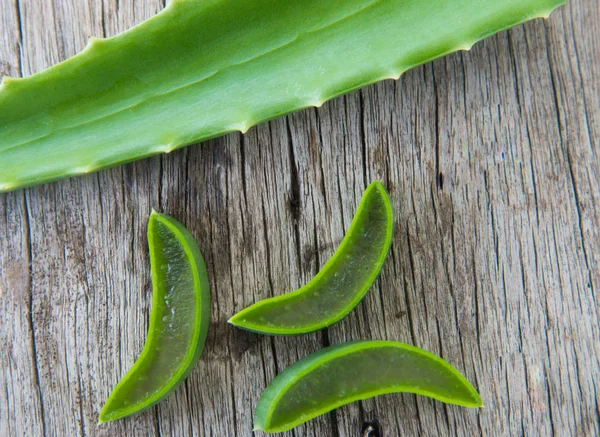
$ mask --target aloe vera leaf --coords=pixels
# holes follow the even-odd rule
[[[99,415],[99,423],[115,420],[143,411],[162,400],[182,383],[196,364],[202,353],[207,335],[210,313],[209,283],[204,260],[193,237],[185,227],[170,216],[152,211],[148,227],[148,237],[152,274],[153,296],[148,335],[142,352],[132,367],[114,388]]]
[[[377,181],[370,184],[363,195],[353,220],[343,240],[333,256],[328,261],[314,278],[298,290],[258,302],[235,314],[228,322],[242,329],[265,334],[280,335],[289,335],[306,333],[325,328],[339,321],[355,308],[365,295],[379,274],[391,244],[393,228],[393,213],[389,197],[381,183]]]
[[[473,408],[482,407],[482,402],[478,393],[460,372],[441,358],[422,349],[397,342],[372,340],[348,342],[320,350],[298,361],[276,376],[264,391],[257,404],[254,417],[254,429],[271,433],[285,431],[327,412],[352,402],[390,393],[404,392],[427,396],[443,402]]]
[[[308,106],[318,106],[328,99],[371,83],[390,78],[397,79],[405,70],[454,51],[468,49],[478,40],[511,26],[538,17],[546,17],[562,0],[296,0],[173,0],[160,14],[122,34],[108,39],[93,38],[81,53],[62,63],[24,79],[5,78],[0,86],[0,192],[93,171],[177,148],[236,130],[244,132],[252,125]]]

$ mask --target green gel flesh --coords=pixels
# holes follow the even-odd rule
[[[171,392],[185,379],[200,357],[206,340],[209,318],[209,285],[204,261],[197,245],[193,238],[185,228],[171,217],[153,212],[149,220],[148,236],[152,273],[153,292],[152,309],[147,340],[140,356],[131,369],[117,385],[111,394],[100,414],[100,422],[105,422],[125,417],[143,410],[157,403]]]
[[[302,108],[317,106],[338,95],[384,79],[396,79],[408,69],[454,51],[468,49],[480,39],[513,25],[548,14],[565,0],[171,0],[163,12],[122,34],[108,39],[93,38],[81,53],[51,68],[24,79],[5,78],[0,87],[0,192],[94,171],[174,149],[236,130],[244,132],[253,125]],[[18,41],[5,41],[10,46]]]
[[[232,317],[229,322],[243,329],[268,334],[297,334],[309,332],[324,328],[340,320],[352,310],[364,296],[376,278],[384,262],[391,243],[393,221],[391,205],[386,191],[379,182],[373,182],[367,189],[361,200],[354,218],[341,244],[333,256],[313,279],[303,287],[291,293],[261,301],[243,310]]]
[[[457,370],[441,358],[416,347],[389,341],[355,341],[323,349],[304,358],[286,369],[275,378],[263,393],[257,405],[254,420],[255,430],[278,432],[288,430],[311,419],[351,402],[393,392],[406,392],[427,396],[447,403],[476,408],[483,405],[477,392]]]

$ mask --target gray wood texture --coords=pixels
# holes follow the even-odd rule
[[[387,339],[410,343],[439,354],[458,368],[479,390],[486,406],[477,412],[410,395],[389,395],[347,406],[282,435],[289,436],[361,436],[365,422],[377,422],[380,436],[600,436],[600,335],[598,292],[600,285],[600,8],[598,0],[573,0],[546,20],[536,20],[485,40],[468,52],[454,54],[406,73],[399,81],[387,81],[284,118],[166,155],[90,175],[0,196],[0,436],[251,436],[253,409],[262,390],[275,374],[300,358],[327,345],[360,338]],[[212,291],[212,321],[204,356],[183,386],[160,405],[136,417],[97,427],[98,413],[113,386],[134,362],[145,341],[152,292],[145,231],[151,207],[174,216],[192,230],[208,262]],[[363,189],[376,178],[389,188],[395,211],[395,233],[392,248],[379,280],[355,311],[327,331],[289,338],[266,337],[238,331],[225,323],[230,315],[257,300],[286,292],[308,281],[336,248],[352,218]],[[159,0],[0,0],[0,74],[19,77],[35,73],[82,50],[89,36],[111,36],[155,14],[165,5]]]

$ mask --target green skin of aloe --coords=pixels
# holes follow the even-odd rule
[[[451,365],[439,357],[416,347],[391,341],[354,341],[326,348],[312,354],[288,367],[271,382],[259,399],[254,416],[254,429],[270,432],[282,432],[348,403],[388,393],[405,392],[427,396],[447,403],[474,408],[482,407],[481,397],[467,380]]]
[[[183,382],[202,354],[207,335],[210,313],[210,299],[208,278],[204,261],[195,240],[186,228],[170,216],[153,212],[148,224],[148,239],[152,273],[153,295],[148,336],[140,356],[132,367],[116,386],[100,412],[99,423],[120,419],[142,411],[161,401]]]
[[[301,334],[324,328],[342,319],[362,300],[381,270],[391,244],[393,225],[393,215],[390,200],[383,186],[376,181],[369,185],[362,198],[354,218],[342,242],[336,252],[313,279],[299,290],[269,299],[263,300],[239,312],[230,319],[229,323],[243,329],[266,334],[279,335]]]
[[[127,32],[109,39],[93,39],[82,53],[58,65],[25,79],[4,79],[0,89],[0,192],[85,173],[163,152],[237,130],[244,132],[253,125],[305,107],[318,106],[335,96],[384,79],[396,79],[408,69],[454,51],[468,49],[479,40],[501,30],[536,17],[546,17],[562,0],[172,0],[163,12]]]

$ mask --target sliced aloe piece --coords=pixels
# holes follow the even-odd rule
[[[146,409],[160,401],[180,385],[195,365],[201,355],[206,339],[210,313],[209,294],[209,286],[205,264],[199,249],[191,234],[176,220],[166,215],[153,212],[149,220],[148,237],[152,274],[153,293],[152,306],[148,336],[141,354],[131,369],[115,387],[103,408],[99,418],[101,423],[122,418]]]
[[[417,347],[390,341],[357,341],[325,348],[304,358],[286,369],[275,378],[264,391],[257,404],[254,419],[254,429],[270,432],[282,432],[348,403],[388,393],[405,392],[427,396],[443,402],[474,408],[481,407],[482,402],[477,392],[457,370],[441,358]]]
[[[252,125],[306,107],[319,105],[335,96],[380,80],[397,77],[410,68],[454,51],[467,49],[480,39],[513,25],[548,14],[564,0],[235,0],[172,0],[161,14],[122,34],[108,39],[92,38],[86,49],[73,58],[25,79],[4,79],[0,88],[0,192],[89,172],[163,152],[236,130],[244,132]]]
[[[336,252],[313,279],[301,288],[291,293],[260,301],[234,315],[228,322],[238,327],[255,332],[286,335],[306,333],[327,327],[343,318],[360,302],[378,275],[383,265],[391,243],[393,224],[393,214],[389,198],[383,186],[378,182],[372,182],[364,193],[350,227]]]

